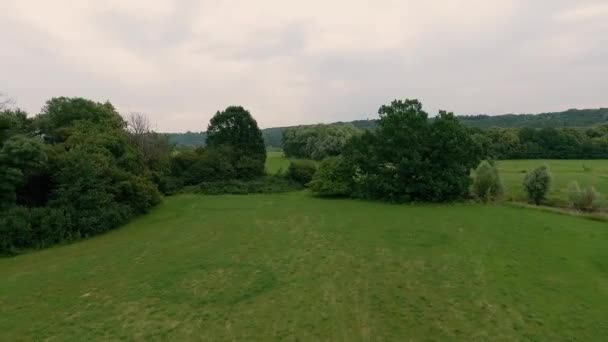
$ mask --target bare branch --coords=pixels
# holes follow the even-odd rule
[[[145,113],[131,112],[127,118],[127,125],[128,129],[133,135],[137,136],[141,136],[147,134],[151,132],[151,124],[149,119]]]

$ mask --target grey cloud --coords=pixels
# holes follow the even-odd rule
[[[174,1],[175,7],[172,12],[162,19],[152,19],[134,15],[130,13],[111,8],[105,10],[95,14],[93,19],[99,29],[105,32],[110,39],[121,42],[124,46],[141,51],[141,53],[152,54],[162,54],[164,50],[188,41],[194,36],[190,26],[195,19],[195,14],[200,7],[196,1],[190,0],[180,0]]]
[[[238,44],[231,44],[214,38],[211,34],[205,35],[199,35],[195,37],[198,47],[193,50],[200,54],[207,54],[217,58],[247,62],[252,62],[285,57],[295,56],[302,51],[306,44],[307,39],[311,38],[309,34],[310,30],[310,24],[305,22],[296,22],[285,25],[279,25],[273,28],[268,28],[249,30],[244,26],[241,30],[244,39]]]
[[[218,9],[222,2],[187,0],[172,4],[170,9],[143,16],[101,0],[102,5],[82,6],[82,21],[75,24],[90,36],[73,35],[68,24],[52,22],[71,8],[58,6],[57,13],[30,17],[37,9],[37,0],[23,0],[21,7],[0,12],[0,64],[3,70],[0,90],[16,98],[19,105],[35,114],[50,96],[84,96],[100,101],[111,100],[122,111],[143,111],[149,113],[158,129],[166,131],[203,130],[215,110],[233,104],[241,104],[251,109],[262,127],[376,117],[377,107],[395,98],[418,97],[431,114],[443,108],[460,114],[533,112],[608,105],[605,80],[608,76],[608,25],[602,18],[602,1],[571,1],[559,0],[496,2],[511,5],[505,13],[478,12],[474,2],[462,1],[457,13],[434,13],[432,8],[417,8],[415,2],[392,2],[391,6],[402,6],[417,14],[402,22],[387,22],[385,17],[374,17],[376,6],[351,17],[348,8],[340,12],[340,17],[320,16],[328,7],[314,1],[293,10],[270,5],[270,1],[257,3],[242,2]],[[148,14],[148,5],[157,4],[151,0],[134,9]],[[266,4],[268,13],[256,10]]]

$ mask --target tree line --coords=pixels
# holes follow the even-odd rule
[[[99,234],[123,224],[138,215],[145,213],[162,200],[162,194],[172,194],[189,185],[211,182],[225,182],[257,179],[264,176],[266,153],[261,132],[251,114],[242,107],[229,107],[223,111],[218,111],[208,124],[207,146],[194,149],[176,149],[171,146],[166,135],[153,132],[146,116],[135,112],[123,118],[110,102],[100,103],[85,99],[60,97],[48,100],[40,113],[33,117],[3,101],[0,111],[0,254],[13,254],[24,250],[43,247]],[[226,191],[223,185],[213,187],[219,191]]]
[[[608,159],[608,124],[586,128],[495,128],[483,129],[466,127],[474,140],[483,150],[483,154],[493,159]],[[333,156],[341,154],[346,141],[351,137],[367,131],[376,131],[382,122],[378,121],[376,128],[369,130],[360,130],[351,125],[340,124],[305,126],[288,128],[283,131],[283,149],[286,155],[290,157],[314,159],[319,160],[327,156]],[[431,123],[442,118],[438,117],[428,121]],[[458,120],[465,127],[464,123]]]
[[[608,125],[608,107],[598,109],[586,109],[582,110],[574,109],[562,112],[558,112],[535,114],[511,114],[491,116],[487,115],[457,116],[458,120],[462,122],[465,126],[474,129],[478,128],[482,130],[499,131],[504,130],[513,132],[518,135],[521,129],[534,129],[538,132],[542,129],[555,129],[568,135],[572,130],[585,134],[588,129],[599,129],[603,126]],[[279,127],[263,129],[262,133],[266,147],[277,148],[285,148],[284,141],[284,135],[286,131],[303,130],[325,125],[307,125],[309,126]],[[206,132],[188,132],[184,133],[172,133],[168,134],[170,142],[182,146],[204,146],[206,139]],[[552,151],[545,153],[544,149],[539,150],[537,146],[531,146],[529,151],[521,148],[519,152],[499,155],[503,159],[518,158],[574,158],[572,157],[565,157]],[[357,120],[349,122],[339,122],[331,125],[346,126],[353,127],[359,130],[375,130],[378,124],[376,119],[366,120]],[[604,156],[592,157],[598,153],[591,153],[580,158],[604,158]],[[596,133],[592,133],[594,138],[598,137]],[[491,135],[496,133],[487,133]]]
[[[586,128],[534,128],[508,129],[494,128],[485,130],[473,129],[475,140],[482,145],[489,155],[496,159],[608,159],[608,124]]]
[[[483,159],[504,158],[599,158],[608,156],[608,126],[579,129],[471,129],[450,112],[441,112],[431,120],[418,100],[396,100],[380,108],[376,128],[362,130],[348,124],[303,126],[282,130],[285,153],[292,157],[321,160],[319,166],[310,161],[294,161],[285,172],[270,176],[265,173],[266,148],[263,134],[250,112],[239,106],[231,106],[216,113],[207,126],[205,146],[192,147],[174,146],[167,135],[154,132],[145,114],[132,113],[123,118],[110,102],[101,103],[81,98],[60,97],[49,100],[37,115],[30,116],[6,100],[0,102],[0,254],[9,254],[99,234],[119,226],[161,202],[163,196],[185,191],[194,191],[208,194],[276,192],[290,191],[308,185],[313,192],[322,196],[341,196],[397,202],[445,202],[469,198],[473,181],[469,174]],[[594,191],[580,190],[575,197],[583,204]],[[478,171],[492,179],[493,171]]]

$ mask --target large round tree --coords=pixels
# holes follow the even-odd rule
[[[240,106],[231,106],[222,111],[218,111],[210,121],[207,131],[207,145],[212,148],[222,146],[227,146],[231,148],[233,154],[232,158],[239,178],[251,178],[257,176],[263,175],[264,171],[266,156],[266,151],[262,133],[255,120],[247,110]]]

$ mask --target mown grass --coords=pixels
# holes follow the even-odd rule
[[[120,229],[89,240],[10,258],[0,259],[0,341],[35,340],[187,340],[324,340],[329,341],[404,340],[561,340],[602,341],[608,333],[608,231],[605,223],[540,211],[510,207],[473,205],[393,205],[347,200],[323,200],[301,193],[274,195],[224,196],[181,195],[169,198],[153,212]]]

